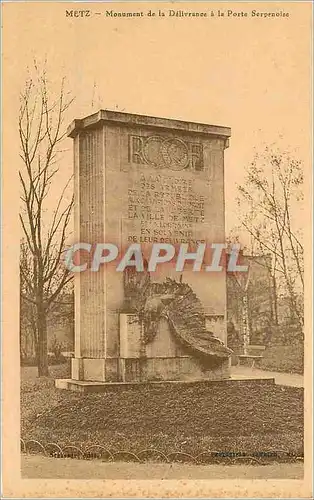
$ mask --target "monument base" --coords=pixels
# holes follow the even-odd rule
[[[218,364],[213,365],[208,363],[201,362],[198,358],[189,356],[178,356],[176,357],[158,357],[150,358],[146,357],[138,358],[108,358],[104,359],[86,358],[73,358],[71,374],[73,380],[91,382],[127,382],[131,383],[138,382],[163,381],[183,381],[206,380],[221,380],[230,378],[230,359],[223,360]]]
[[[134,359],[130,358],[121,360],[122,366],[122,379],[124,382],[177,381],[212,380],[221,380],[229,378],[229,360],[223,360],[222,363],[214,367],[202,364],[196,358],[187,356],[182,356],[178,357],[167,357],[145,358]]]

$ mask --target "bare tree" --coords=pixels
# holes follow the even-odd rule
[[[35,305],[32,299],[32,288],[33,286],[31,282],[30,277],[32,266],[32,258],[27,244],[23,238],[20,245],[20,344],[21,358],[26,357],[29,355],[34,356],[37,352],[38,346],[38,342],[36,318],[36,310]],[[26,296],[29,300],[25,300]]]
[[[21,293],[23,299],[33,304],[35,311],[38,369],[38,376],[48,376],[47,329],[47,312],[72,277],[66,267],[61,264],[68,231],[73,203],[73,193],[69,194],[71,179],[64,186],[54,202],[54,209],[50,211],[48,200],[52,184],[59,170],[58,163],[62,152],[61,146],[66,134],[64,127],[64,120],[66,112],[73,101],[70,95],[65,89],[65,78],[62,79],[56,98],[50,91],[45,68],[42,72],[35,65],[35,78],[28,77],[20,97],[19,130],[22,165],[20,175],[22,208],[20,218],[24,242],[24,256],[20,268],[22,284]]]
[[[275,297],[273,303],[275,307],[274,314],[277,322],[278,313],[277,308],[278,293],[283,293],[288,299],[292,319],[303,326],[303,311],[302,300],[304,288],[303,264],[302,225],[301,223],[303,171],[301,162],[287,153],[270,148],[266,148],[264,152],[256,155],[248,170],[245,182],[242,186],[238,186],[239,192],[238,203],[242,225],[251,238],[255,252],[261,255],[271,255],[270,269]]]

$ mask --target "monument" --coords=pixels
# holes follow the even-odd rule
[[[92,243],[110,242],[122,250],[132,243],[141,243],[144,255],[156,241],[176,245],[187,243],[193,248],[199,243],[225,243],[224,182],[224,150],[229,146],[230,128],[110,111],[102,110],[81,120],[74,120],[67,133],[74,141],[75,225],[76,241]],[[75,274],[75,353],[72,362],[71,380],[56,380],[57,387],[74,389],[80,386],[117,382],[140,382],[170,380],[221,380],[229,377],[229,351],[226,346],[227,339],[226,318],[226,271],[209,273],[195,272],[187,265],[179,276],[172,263],[166,263],[155,272],[136,273],[131,270],[121,273],[109,265],[101,265],[98,272],[86,271]]]

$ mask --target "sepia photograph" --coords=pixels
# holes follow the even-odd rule
[[[3,436],[3,498],[130,497],[207,498],[312,498],[312,145],[312,2],[12,2],[2,2],[3,128],[2,224]]]

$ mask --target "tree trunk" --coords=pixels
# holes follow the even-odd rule
[[[295,293],[289,277],[286,277],[286,281],[289,295],[290,309],[290,313],[291,321],[297,321],[298,325],[302,330],[304,322],[302,315],[299,310]]]
[[[247,352],[247,347],[249,346],[250,342],[249,318],[248,311],[248,301],[247,294],[245,293],[243,294],[242,303],[242,315],[243,335],[243,352],[246,356]]]
[[[47,334],[47,330],[46,311],[41,302],[37,307],[37,322],[38,344],[38,377],[49,376],[48,365],[48,351]]]
[[[273,275],[272,278],[273,288],[272,293],[273,291],[273,302],[272,300],[273,308],[273,315],[274,325],[277,326],[278,326],[278,305],[277,288],[277,284],[275,275]]]

